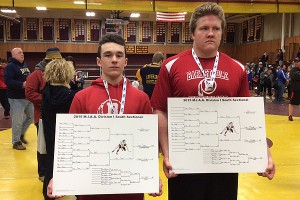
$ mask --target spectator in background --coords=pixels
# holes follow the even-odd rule
[[[291,98],[291,94],[292,92],[291,87],[291,83],[290,72],[292,67],[293,66],[289,65],[286,70],[286,75],[287,79],[286,86],[288,94],[287,99],[290,100]]]
[[[139,82],[137,78],[135,78],[133,82],[132,80],[132,83],[131,83],[133,87],[137,88],[138,90],[139,88],[139,84],[140,86]]]
[[[56,113],[68,113],[72,101],[75,94],[78,90],[71,90],[69,85],[70,81],[74,78],[75,72],[72,62],[67,61],[64,59],[55,59],[47,64],[44,73],[44,77],[46,81],[42,96],[42,105],[41,109],[42,113],[42,119],[44,130],[47,154],[47,162],[46,173],[44,182],[43,187],[43,192],[45,200],[52,199],[47,196],[47,187],[50,180],[52,179],[53,175],[54,150],[55,140],[56,115]]]
[[[299,58],[300,60],[300,46],[296,55],[296,58]]]
[[[144,65],[143,68],[139,69],[136,74],[136,76],[143,86],[143,90],[148,96],[150,100],[155,86],[160,69],[160,67],[164,59],[164,56],[162,52],[157,52],[153,55],[152,62],[152,63]]]
[[[278,86],[277,93],[275,95],[275,103],[279,103],[283,101],[284,101],[283,95],[285,88],[285,84],[287,80],[286,74],[285,73],[283,69],[282,68],[283,66],[282,65],[278,65],[277,68],[276,75],[277,73],[277,88]]]
[[[23,52],[21,48],[14,48],[11,52],[12,57],[8,59],[8,64],[4,72],[5,81],[7,85],[7,91],[9,102],[11,107],[12,123],[12,138],[13,148],[17,150],[24,150],[27,148],[21,143],[27,144],[28,142],[24,137],[27,130],[30,124],[33,123],[34,111],[33,104],[25,98],[25,93],[26,79],[30,73],[30,71],[27,66],[24,62],[24,56]]]
[[[279,49],[276,57],[276,65],[278,65],[282,66],[283,64],[283,53],[282,49]]]
[[[266,67],[268,63],[268,59],[269,59],[267,52],[264,52],[264,53],[260,59],[263,64],[263,67]]]
[[[37,133],[38,135],[39,127],[39,121],[41,118],[41,111],[42,95],[45,84],[46,83],[44,78],[43,75],[46,65],[51,61],[55,59],[61,59],[62,57],[58,48],[54,47],[55,48],[50,48],[46,50],[46,54],[45,58],[36,65],[35,68],[34,72],[30,74],[27,78],[27,83],[25,88],[25,92],[26,98],[27,99],[33,103],[34,107],[34,123],[37,129]],[[44,179],[46,171],[46,154],[41,154],[37,150],[38,172],[40,181],[44,181]]]
[[[293,115],[294,105],[300,105],[300,58],[296,57],[294,60],[295,64],[295,67],[291,69],[290,73],[291,83],[291,87],[292,93],[289,106],[289,114],[288,119],[289,121],[293,121]]]
[[[5,68],[7,65],[7,61],[4,59],[0,59],[0,102],[4,110],[4,117],[5,119],[9,119],[10,117],[10,106],[7,95],[7,87],[4,80],[4,72]]]
[[[71,89],[75,88],[81,90],[83,89],[84,85],[85,82],[83,77],[82,76],[82,71],[77,70],[76,68],[76,64],[75,60],[72,56],[68,56],[64,59],[67,61],[71,61],[72,62],[75,69],[75,74],[74,78],[70,83]],[[75,85],[77,86],[74,86]]]
[[[263,88],[263,79],[262,81],[260,75],[263,71],[263,66],[262,62],[259,62],[258,65],[258,67],[257,67],[255,75],[257,75],[258,79],[257,84],[257,89],[256,96],[261,96]]]
[[[273,101],[273,97],[274,99],[273,95],[275,95],[275,87],[277,87],[276,84],[276,80],[277,76],[276,75],[276,71],[271,64],[270,66],[269,64],[268,68],[269,68],[268,72],[270,81],[271,89],[271,93],[269,93],[270,100]]]
[[[250,64],[248,63],[246,63],[245,67],[246,69],[248,81],[249,89],[250,90],[254,89],[253,88],[253,79],[252,81],[253,76],[253,72],[250,68]]]
[[[271,93],[271,80],[269,76],[270,76],[269,70],[268,67],[265,67],[263,71],[260,75],[260,79],[262,87],[262,94],[265,99],[270,99]]]

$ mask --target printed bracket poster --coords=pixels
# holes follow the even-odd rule
[[[169,158],[174,172],[178,174],[195,173],[227,173],[250,172],[264,172],[267,166],[267,149],[266,134],[263,98],[252,97],[246,98],[196,98],[168,98],[168,128],[169,150]]]
[[[53,183],[53,194],[58,195],[104,194],[137,193],[153,193],[159,191],[159,175],[158,152],[158,119],[157,115],[112,115],[87,114],[57,114],[56,129]]]

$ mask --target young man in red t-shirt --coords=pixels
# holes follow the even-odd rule
[[[249,97],[250,95],[248,87],[247,76],[243,65],[225,54],[218,51],[222,35],[225,25],[225,18],[223,10],[220,6],[214,3],[205,3],[197,8],[193,14],[190,21],[190,29],[192,34],[193,44],[193,48],[185,51],[168,59],[163,63],[151,100],[152,106],[159,119],[159,141],[164,157],[164,172],[168,179],[169,200],[180,200],[188,198],[190,200],[204,200],[237,199],[238,174],[234,173],[221,174],[181,174],[177,176],[173,173],[168,173],[172,168],[172,163],[169,162],[167,104],[167,98],[170,97],[220,96],[227,97]],[[262,175],[272,179],[275,172],[275,167],[269,151],[268,152],[268,167]]]

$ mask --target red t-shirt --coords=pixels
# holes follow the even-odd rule
[[[200,61],[205,73],[204,76],[193,58],[191,49],[167,59],[163,64],[151,99],[152,108],[167,112],[167,97],[187,97],[204,96],[227,97],[248,97],[250,94],[248,87],[247,75],[244,67],[242,64],[223,53],[220,53],[218,65],[213,92],[205,92],[204,77],[205,76],[210,79],[214,64],[215,57],[206,59],[200,58]]]
[[[77,113],[104,114],[108,114],[109,99],[103,83],[103,80],[99,78],[99,79],[93,81],[91,86],[85,89],[78,92],[75,96],[71,105],[70,109],[70,113]],[[135,88],[131,85],[129,80],[127,78],[127,83],[126,98],[125,103],[124,114],[152,114],[152,110],[150,102],[148,96],[143,92]],[[80,200],[144,200],[144,194],[115,194],[113,195],[81,195]],[[122,95],[123,83],[123,79],[121,82],[115,85],[109,85],[109,91],[112,102],[119,112]]]

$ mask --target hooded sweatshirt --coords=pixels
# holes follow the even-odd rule
[[[78,113],[101,114],[109,114],[108,108],[109,104],[109,98],[104,86],[103,81],[100,77],[91,83],[91,86],[77,93],[75,96],[70,109],[70,113]],[[130,83],[129,79],[127,79],[127,87],[124,114],[148,114],[152,113],[152,110],[148,96],[143,92],[133,87]],[[108,88],[113,105],[117,108],[119,114],[121,103],[123,84],[123,78],[119,83],[114,85],[108,84]]]
[[[5,82],[7,86],[7,94],[8,98],[15,99],[25,99],[25,90],[23,87],[23,82],[25,82],[27,77],[30,73],[30,71],[25,63],[21,63],[17,60],[13,58],[9,58],[8,60],[8,64],[5,69],[4,74]]]
[[[38,123],[38,122],[41,117],[41,113],[40,109],[42,101],[42,95],[43,89],[45,85],[45,80],[43,76],[43,71],[45,70],[45,66],[46,66],[48,62],[45,60],[43,60],[36,65],[35,70],[34,72],[30,74],[27,78],[25,90],[26,99],[32,102],[34,106],[34,123]]]
[[[109,98],[104,86],[103,81],[100,77],[98,79],[92,82],[90,87],[80,91],[75,96],[71,105],[70,112],[76,114],[76,113],[103,114],[108,114]],[[148,96],[143,92],[135,88],[131,85],[129,80],[127,78],[127,83],[126,98],[125,103],[124,114],[152,114],[152,110]],[[115,194],[113,195],[81,195],[80,200],[144,200],[144,194]],[[120,104],[122,96],[123,82],[123,78],[118,84],[114,85],[108,84],[108,88],[112,102],[119,112],[121,104]]]

